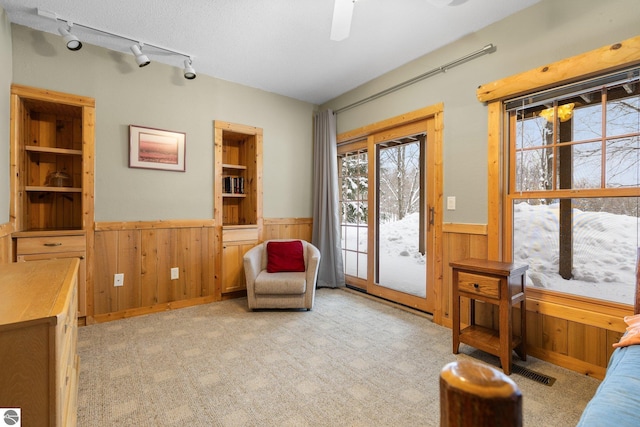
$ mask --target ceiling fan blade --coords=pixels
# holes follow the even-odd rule
[[[349,36],[355,0],[335,0],[330,40],[339,41],[343,40]]]
[[[453,3],[453,0],[428,0],[428,2],[432,4],[434,6],[440,8],[450,5]]]

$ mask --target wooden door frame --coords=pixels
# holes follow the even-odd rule
[[[434,208],[433,223],[429,228],[427,235],[427,296],[423,299],[376,285],[373,280],[374,267],[373,260],[375,252],[375,240],[371,237],[372,229],[369,230],[370,236],[368,240],[368,271],[365,290],[370,294],[393,300],[404,305],[432,313],[436,322],[441,318],[440,300],[442,293],[443,262],[442,247],[442,228],[443,214],[442,210],[443,192],[442,148],[443,114],[444,105],[440,103],[339,134],[336,139],[338,144],[367,140],[369,155],[369,181],[375,180],[375,142],[392,139],[397,132],[406,133],[408,129],[415,129],[416,133],[423,132],[427,133],[427,175],[425,179],[428,186],[425,212],[429,212],[429,208]],[[368,198],[369,207],[369,224],[374,224],[375,196],[371,191]]]

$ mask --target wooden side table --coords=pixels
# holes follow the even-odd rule
[[[527,265],[517,266],[511,263],[476,259],[467,259],[449,263],[453,270],[452,290],[453,294],[453,353],[458,355],[460,343],[464,343],[499,357],[505,374],[510,375],[511,371],[512,353],[514,349],[522,360],[526,360],[526,309],[525,305],[526,275]],[[499,324],[497,330],[475,324],[475,300],[479,300],[499,307]],[[469,326],[461,330],[460,319],[460,297],[466,297],[470,299],[470,322]],[[513,336],[512,307],[520,303],[520,336]]]

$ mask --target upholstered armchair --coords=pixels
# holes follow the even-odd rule
[[[305,308],[310,311],[314,305],[315,292],[319,263],[321,255],[319,250],[310,243],[303,240],[270,240],[262,243],[246,252],[243,259],[246,281],[248,305],[249,309],[280,308],[278,309]]]

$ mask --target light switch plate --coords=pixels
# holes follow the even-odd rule
[[[447,210],[455,210],[456,208],[456,200],[455,196],[448,196],[447,199]]]

